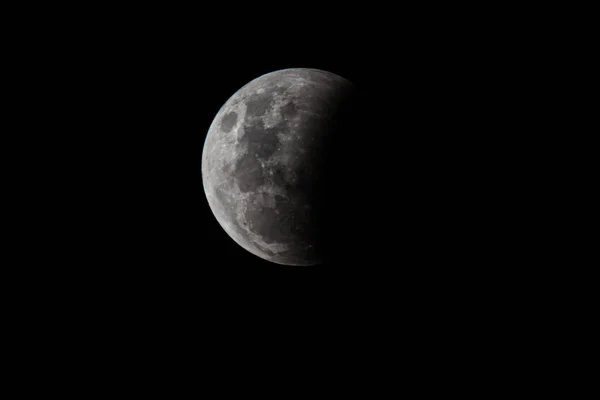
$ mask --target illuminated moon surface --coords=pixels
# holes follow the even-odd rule
[[[210,207],[219,224],[235,242],[254,255],[279,264],[301,266],[315,265],[322,261],[322,246],[318,239],[321,219],[319,190],[322,186],[323,167],[331,137],[341,105],[354,89],[351,82],[335,74],[322,70],[297,68],[275,71],[256,78],[237,91],[220,109],[209,128],[202,154],[202,174],[204,190]]]

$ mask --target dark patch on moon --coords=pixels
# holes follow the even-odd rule
[[[271,178],[273,183],[277,186],[284,188],[286,187],[285,171],[282,169],[283,168],[278,166],[272,171],[273,173]]]
[[[230,203],[227,197],[221,188],[217,187],[215,190],[215,194],[220,203],[224,206],[223,209],[226,210],[229,215],[231,215],[230,210],[231,212],[232,207],[229,207]]]
[[[279,194],[275,194],[277,195],[274,195],[275,204],[276,204],[275,208],[278,209],[284,202],[288,202],[288,199],[285,197]]]
[[[240,191],[244,192],[248,192],[256,189],[263,184],[265,181],[261,164],[252,153],[247,153],[236,162],[235,172],[233,172],[233,176],[238,184]]]
[[[294,103],[290,101],[290,102],[281,107],[280,111],[282,115],[285,119],[290,119],[296,116],[298,112],[298,108],[297,107]]]
[[[247,110],[246,115],[250,117],[260,117],[264,115],[271,105],[273,98],[275,94],[282,94],[286,89],[282,87],[272,87],[267,89],[262,93],[252,95],[246,102]]]
[[[273,208],[266,208],[254,201],[251,205],[250,203],[245,214],[246,219],[253,222],[252,231],[261,237],[267,243],[281,242],[285,238],[287,233],[283,231],[287,228],[278,222],[278,215]]]
[[[259,117],[265,114],[270,105],[272,101],[272,96],[269,94],[263,94],[261,95],[255,95],[252,99],[247,101],[247,110],[246,115],[253,117]]]
[[[249,201],[244,217],[247,222],[243,225],[249,227],[250,231],[259,236],[266,244],[278,243],[297,247],[303,243],[310,243],[314,238],[314,233],[310,226],[310,216],[295,203],[284,196],[278,194],[272,195],[275,202],[275,207],[265,207],[260,199],[266,196],[272,197],[268,194],[262,193]],[[300,260],[310,254],[314,255],[315,245],[310,251],[303,247],[290,249],[282,252],[276,253],[252,240],[253,246],[270,255],[274,256]],[[246,236],[245,232],[241,233]]]
[[[237,120],[237,114],[234,112],[230,112],[222,118],[221,125],[221,130],[226,133],[230,132],[234,125],[236,124]]]
[[[248,205],[245,215],[247,221],[252,221],[252,231],[261,236],[266,243],[292,243],[296,242],[303,230],[299,226],[301,221],[296,221],[291,216],[294,211],[294,206],[286,202],[281,202],[274,208],[269,208],[262,206],[259,202],[255,201]]]
[[[245,125],[245,133],[242,139],[248,143],[248,153],[262,159],[267,159],[275,152],[280,144],[277,134],[282,132],[282,126],[279,125],[271,128],[265,128],[262,120],[252,121],[249,125]]]

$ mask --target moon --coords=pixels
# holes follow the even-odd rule
[[[327,155],[341,110],[354,91],[354,86],[349,80],[328,71],[304,68],[290,68],[265,74],[251,81],[230,97],[218,112],[209,128],[202,154],[202,176],[204,191],[211,210],[220,225],[233,240],[247,251],[263,259],[279,264],[295,266],[307,266],[319,264],[323,261],[324,248],[319,237],[323,222],[322,193]]]

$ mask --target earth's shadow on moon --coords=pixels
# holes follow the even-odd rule
[[[372,150],[363,147],[370,144],[364,134],[365,117],[364,97],[356,86],[347,88],[325,128],[327,133],[319,147],[319,154],[311,159],[318,164],[315,169],[320,172],[310,191],[311,203],[315,208],[314,242],[321,256],[321,262],[314,265],[298,266],[275,263],[265,260],[260,269],[269,272],[298,274],[333,275],[343,274],[360,267],[353,256],[363,252],[359,248],[365,241],[363,230],[368,212],[364,207],[364,172],[368,171],[360,152]]]
[[[360,139],[364,124],[362,111],[364,101],[357,87],[353,86],[344,96],[335,115],[331,120],[331,125],[323,147],[320,170],[320,181],[316,183],[315,198],[314,202],[317,206],[318,231],[316,241],[321,250],[322,260],[320,264],[309,267],[304,267],[307,272],[317,269],[321,272],[332,271],[342,268],[347,270],[350,266],[351,255],[356,248],[356,239],[365,214],[360,204],[360,192],[364,183],[360,181],[360,175],[359,170],[364,167],[361,163],[360,148]]]

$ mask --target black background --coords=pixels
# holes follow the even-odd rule
[[[296,378],[283,395],[320,383],[370,395],[386,385],[404,392],[407,381],[425,389],[469,388],[496,375],[500,383],[488,384],[487,391],[506,386],[504,380],[529,379],[535,361],[545,362],[554,356],[546,331],[530,329],[545,314],[553,321],[560,304],[551,304],[544,290],[566,297],[563,287],[544,280],[563,271],[549,267],[555,253],[542,234],[555,222],[545,194],[535,196],[538,185],[557,176],[540,157],[560,158],[562,154],[545,150],[555,118],[541,100],[554,90],[546,62],[533,62],[545,41],[544,32],[528,22],[542,20],[541,11],[482,9],[423,5],[421,10],[395,6],[300,3],[178,7],[163,5],[85,7],[31,6],[9,38],[29,38],[14,60],[22,73],[8,76],[21,89],[12,101],[24,111],[17,136],[25,142],[25,155],[7,171],[32,168],[31,178],[21,181],[24,212],[6,209],[19,220],[17,269],[20,281],[6,279],[8,307],[19,316],[14,326],[26,343],[16,347],[21,361],[46,373],[58,371],[63,382],[83,382],[89,392],[118,382],[154,392],[162,384],[169,396],[180,387],[202,393],[211,382],[225,389],[272,388],[287,378]],[[295,268],[269,263],[243,250],[222,230],[209,209],[202,188],[201,153],[208,128],[221,105],[244,84],[266,72],[292,67],[320,68],[341,75],[357,84],[359,96],[354,120],[331,163],[338,179],[327,192],[335,211],[325,233],[334,262],[319,267]],[[62,363],[70,366],[68,374],[57,368]]]
[[[515,122],[523,109],[511,97],[515,79],[529,73],[505,39],[484,28],[486,19],[466,26],[432,13],[414,20],[353,12],[341,16],[292,13],[282,20],[233,18],[210,25],[205,11],[200,21],[171,12],[158,19],[156,10],[145,17],[141,13],[97,23],[91,33],[70,40],[64,51],[70,62],[60,64],[74,88],[69,99],[76,111],[75,128],[91,132],[80,139],[83,150],[77,153],[84,163],[93,160],[95,178],[85,215],[100,226],[82,219],[82,228],[94,233],[88,244],[96,253],[86,255],[86,260],[100,259],[128,289],[139,281],[170,294],[192,296],[204,290],[239,303],[263,294],[275,299],[278,293],[300,303],[319,304],[310,293],[363,301],[362,297],[424,292],[428,298],[454,297],[460,290],[486,291],[491,282],[500,280],[497,264],[506,261],[508,249],[519,245],[507,232],[513,193],[505,190],[522,147]],[[289,67],[320,68],[340,75],[356,83],[360,97],[355,122],[339,146],[339,181],[330,196],[337,206],[337,223],[329,239],[337,261],[324,267],[296,268],[272,264],[248,253],[232,241],[214,219],[203,193],[200,166],[202,148],[209,125],[222,104],[244,84],[265,73]],[[527,97],[526,90],[520,89],[520,99]],[[214,10],[216,21],[223,11]]]
[[[510,171],[510,154],[503,159],[501,153],[511,138],[506,129],[506,114],[517,112],[505,98],[512,65],[502,58],[493,37],[474,37],[473,33],[445,35],[445,24],[391,28],[387,22],[382,30],[357,32],[354,24],[338,25],[304,34],[293,30],[283,37],[270,36],[271,27],[255,28],[252,36],[241,30],[215,32],[186,25],[169,24],[146,35],[141,32],[118,38],[93,69],[104,104],[101,118],[109,123],[112,151],[119,153],[123,175],[117,175],[115,201],[124,203],[116,211],[131,232],[124,247],[136,263],[152,265],[151,271],[163,271],[169,277],[177,269],[191,280],[224,282],[249,279],[270,280],[275,288],[279,279],[308,283],[349,279],[354,284],[411,280],[424,274],[454,279],[472,265],[495,263],[499,247],[495,225],[501,219],[502,175]],[[340,262],[323,268],[288,268],[263,261],[237,246],[216,223],[203,195],[200,174],[200,158],[206,132],[220,106],[245,83],[267,72],[290,67],[321,68],[351,79],[359,88],[358,122],[339,146],[344,150],[336,164],[340,165],[338,191],[332,193],[339,208],[339,234],[333,244]],[[127,236],[127,228],[117,236]]]
[[[59,230],[46,228],[61,243],[49,246],[47,256],[60,266],[43,273],[69,305],[80,307],[80,315],[106,318],[110,326],[131,326],[133,342],[143,343],[147,331],[190,345],[197,335],[232,347],[262,340],[340,347],[364,334],[371,346],[395,347],[397,334],[405,336],[404,343],[425,343],[428,348],[455,340],[479,340],[485,332],[501,329],[496,322],[529,284],[533,273],[522,266],[531,260],[519,253],[529,245],[526,190],[531,182],[522,168],[530,143],[520,116],[527,110],[531,87],[523,83],[536,72],[523,60],[535,47],[521,41],[517,47],[487,14],[475,20],[451,18],[441,10],[420,12],[408,10],[326,10],[305,6],[273,11],[280,16],[222,10],[126,10],[77,20],[60,37],[40,38],[50,50],[39,58],[53,87],[47,96],[59,109],[51,121],[65,133],[51,137],[65,142],[64,188],[73,195],[64,196],[54,183],[52,190],[61,208]],[[263,74],[291,66],[329,70],[354,82],[359,94],[355,123],[339,146],[339,156],[333,161],[340,179],[329,195],[336,207],[335,223],[328,227],[329,248],[337,261],[323,266],[300,268],[272,264],[244,251],[219,226],[207,204],[202,188],[201,153],[208,128],[222,104],[247,82]]]

